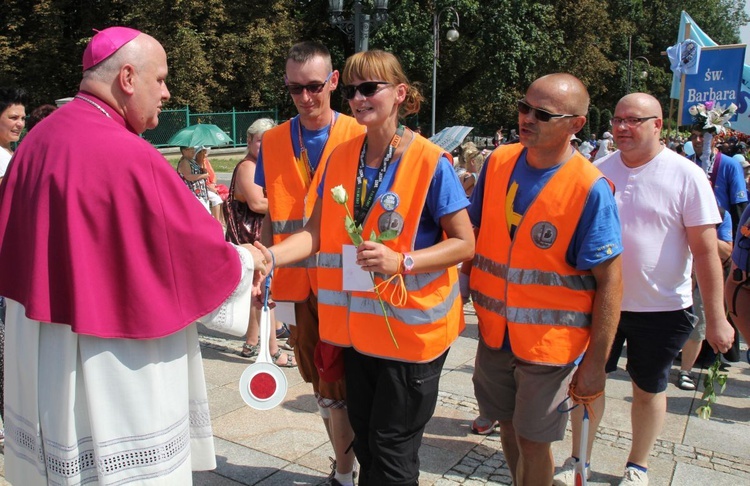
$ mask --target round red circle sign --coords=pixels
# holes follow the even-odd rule
[[[249,386],[249,390],[252,396],[254,396],[258,399],[263,400],[270,398],[276,392],[277,384],[275,378],[270,373],[262,372],[255,375],[250,381]]]

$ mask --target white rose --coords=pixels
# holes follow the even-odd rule
[[[341,204],[345,204],[348,200],[348,195],[342,184],[331,189],[332,196],[337,203]]]
[[[692,116],[697,116],[698,112],[697,106],[694,105],[689,108],[689,114]]]
[[[738,108],[736,104],[732,103],[731,103],[727,109],[730,113],[734,114]]]

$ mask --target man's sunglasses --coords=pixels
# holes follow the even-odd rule
[[[343,96],[346,100],[350,100],[354,98],[358,90],[363,97],[370,97],[377,93],[380,85],[389,85],[390,83],[382,81],[370,81],[361,83],[358,85],[347,85],[342,87]]]
[[[552,113],[542,109],[533,107],[523,100],[518,100],[517,105],[519,113],[524,114],[524,115],[533,112],[536,119],[541,122],[549,122],[553,118],[568,118],[577,117],[581,115],[569,114],[560,114]]]
[[[323,83],[314,83],[306,85],[292,84],[288,84],[288,80],[285,79],[288,90],[292,95],[300,95],[306,90],[311,94],[317,94],[321,93],[324,87],[330,80],[332,76],[333,72],[331,72],[327,77]]]

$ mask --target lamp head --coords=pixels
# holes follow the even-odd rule
[[[453,42],[457,41],[459,37],[459,33],[455,28],[451,28],[451,29],[447,31],[446,38],[448,41]]]
[[[329,9],[332,14],[339,14],[343,12],[343,0],[329,0]]]

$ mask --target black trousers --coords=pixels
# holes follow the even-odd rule
[[[344,352],[348,415],[355,435],[354,450],[361,467],[359,486],[410,486],[418,484],[419,470],[419,451],[425,426],[434,413],[439,389],[439,379],[448,351],[429,363],[408,363],[363,355],[352,348],[346,348]]]

